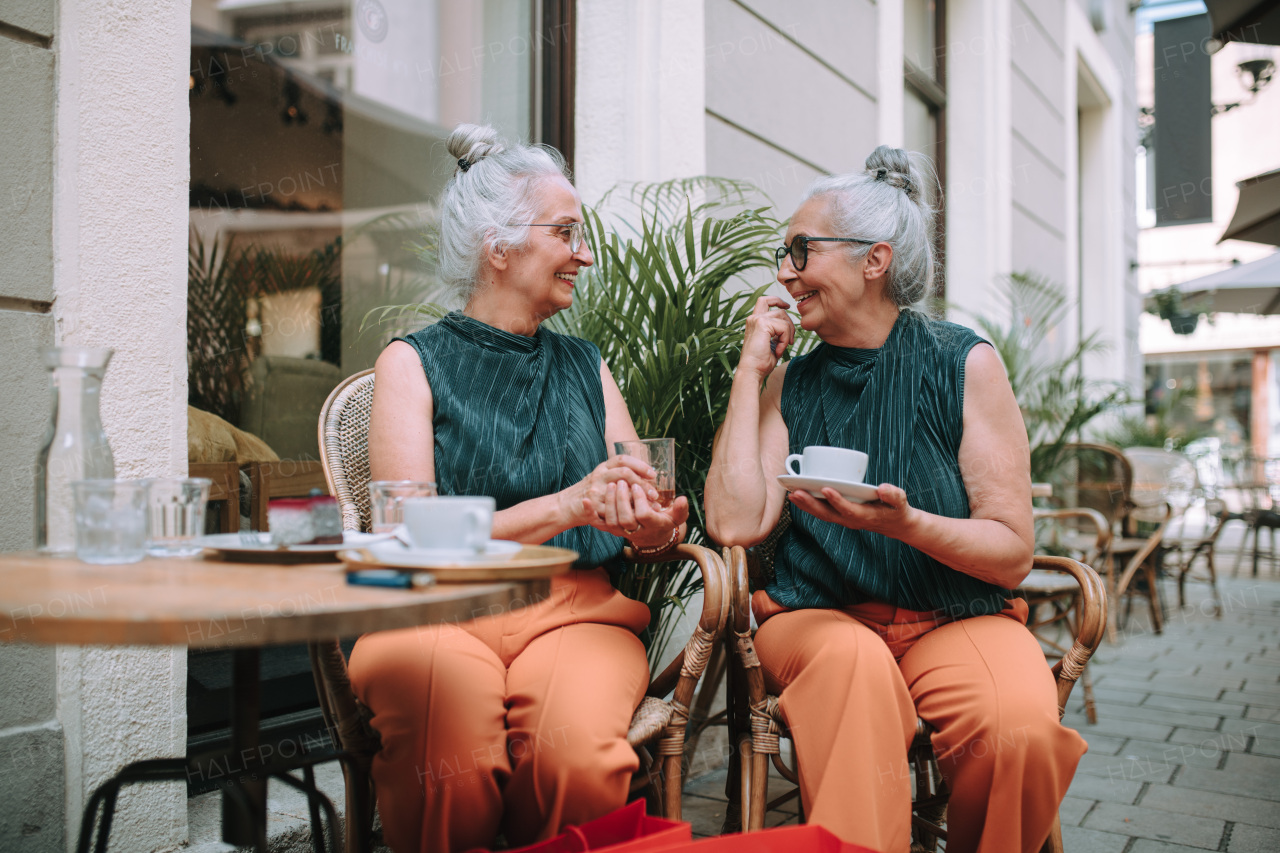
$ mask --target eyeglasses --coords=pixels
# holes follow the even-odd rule
[[[571,253],[577,253],[585,241],[585,222],[577,221],[578,222],[554,223],[530,223],[526,224],[516,223],[509,223],[513,227],[546,227],[558,229],[567,232],[567,240]]]
[[[879,241],[855,238],[813,237],[799,235],[794,237],[790,245],[784,245],[776,250],[775,257],[779,270],[784,259],[789,253],[795,270],[803,271],[807,263],[808,251],[808,244],[812,242],[837,242],[858,243],[871,245]]]

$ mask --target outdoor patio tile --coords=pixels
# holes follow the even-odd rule
[[[1280,694],[1268,694],[1257,692],[1226,691],[1221,694],[1219,701],[1223,703],[1258,706],[1280,710]]]
[[[1130,739],[1116,758],[1129,758],[1142,760],[1151,764],[1186,765],[1217,769],[1222,762],[1222,751],[1215,747],[1201,749],[1200,745],[1174,744]]]
[[[1135,706],[1142,704],[1150,692],[1143,689],[1125,689],[1118,686],[1114,687],[1103,687],[1095,683],[1095,701],[1101,705],[1102,703]],[[1073,707],[1083,708],[1083,690],[1073,691],[1072,699]]]
[[[1280,831],[1270,828],[1237,823],[1233,828],[1227,850],[1231,853],[1274,853],[1280,849]]]
[[[1145,808],[1150,808],[1275,828],[1280,828],[1280,811],[1272,801],[1224,793],[1183,788],[1173,785],[1150,785],[1139,803]]]
[[[1113,706],[1106,709],[1108,717],[1120,719],[1156,723],[1173,726],[1211,731],[1219,730],[1222,717],[1218,715],[1168,710],[1145,705],[1140,707],[1120,706]]]
[[[1088,745],[1090,753],[1101,755],[1114,755],[1118,753],[1128,739],[1100,733],[1095,730],[1090,726],[1082,724],[1067,724],[1078,732],[1085,740]]]
[[[1225,732],[1242,733],[1261,738],[1280,738],[1280,723],[1243,719],[1227,719],[1220,729]]]
[[[1166,742],[1176,744],[1198,746],[1209,752],[1227,752],[1234,751],[1245,752],[1250,735],[1243,733],[1235,733],[1221,732],[1213,733],[1195,729],[1188,729],[1178,728],[1174,732]]]
[[[1076,826],[1068,826],[1064,824],[1062,828],[1064,848],[1071,853],[1122,853],[1129,841],[1129,837],[1113,833],[1088,829]]]
[[[1264,665],[1249,663],[1230,663],[1228,671],[1233,674],[1240,674],[1246,676],[1246,686],[1257,680],[1265,684],[1275,684],[1280,683],[1280,666],[1272,665]]]
[[[714,799],[726,800],[725,791],[725,784],[728,771],[724,768],[699,776],[687,782],[684,787],[684,794]]]
[[[1072,781],[1068,793],[1069,797],[1115,803],[1130,804],[1134,803],[1144,784],[1141,780],[1128,780],[1107,778],[1085,774],[1077,774]]]
[[[1243,716],[1244,709],[1236,705],[1230,705],[1224,706],[1214,701],[1184,697],[1163,695],[1152,693],[1143,703],[1143,707],[1150,707],[1191,713],[1214,714],[1226,717],[1239,717]]]
[[[1216,850],[1222,836],[1224,821],[1168,812],[1138,806],[1107,803],[1099,803],[1089,814],[1083,825],[1088,828],[1168,842],[1175,842],[1208,849]]]
[[[1178,775],[1175,784],[1181,787],[1280,801],[1280,785],[1276,784],[1280,776],[1280,758],[1238,753],[1229,753],[1224,770],[1212,770],[1202,767],[1188,766]]]
[[[1138,840],[1126,853],[1203,853],[1204,847],[1190,847],[1180,844],[1143,838]],[[1216,850],[1217,846],[1206,848]]]
[[[1222,699],[1225,693],[1238,692],[1243,683],[1243,679],[1228,681],[1212,680],[1194,676],[1190,677],[1161,679],[1149,683],[1150,693],[1200,699],[1213,701]],[[1146,682],[1143,687],[1149,687]]]
[[[1163,741],[1173,732],[1173,726],[1138,720],[1109,718],[1100,709],[1097,724],[1088,724],[1080,729],[1083,735],[1085,729],[1096,735],[1104,735],[1119,739],[1138,738],[1148,740]]]
[[[722,800],[715,800],[694,796],[686,795],[682,801],[682,819],[690,823],[694,834],[698,836],[711,836],[719,834],[724,820],[726,803]]]
[[[1059,808],[1059,819],[1063,826],[1078,826],[1095,804],[1095,800],[1072,796],[1070,792],[1063,800]],[[1076,780],[1082,778],[1078,773]],[[1073,788],[1076,781],[1073,781]]]
[[[1245,719],[1253,720],[1272,721],[1280,721],[1280,709],[1257,706],[1248,708],[1243,715]]]
[[[1158,752],[1156,757],[1137,755],[1113,756],[1085,754],[1077,767],[1077,775],[1082,774],[1097,776],[1118,781],[1129,780],[1156,782],[1168,782],[1177,767],[1174,763],[1161,759]]]
[[[1249,750],[1250,754],[1280,757],[1280,739],[1268,738],[1255,738]]]

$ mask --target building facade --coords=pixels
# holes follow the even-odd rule
[[[813,177],[857,169],[877,143],[906,146],[932,157],[944,199],[945,288],[954,318],[1007,313],[1000,280],[1017,271],[1058,281],[1076,307],[1045,347],[1061,351],[1095,330],[1113,345],[1087,365],[1093,376],[1139,383],[1134,154],[1137,133],[1132,18],[1123,0],[577,0],[270,2],[266,0],[150,0],[122,8],[79,1],[12,0],[0,7],[0,328],[1,435],[0,550],[32,546],[32,462],[48,417],[47,382],[35,349],[50,344],[101,344],[116,348],[103,395],[104,419],[122,478],[185,473],[188,400],[236,422],[254,391],[221,394],[218,383],[267,364],[326,380],[369,366],[384,340],[364,322],[377,306],[420,299],[431,288],[412,247],[451,168],[440,142],[457,121],[490,122],[510,135],[550,141],[569,152],[584,201],[595,204],[614,184],[707,174],[746,179],[761,187],[785,219]],[[0,703],[0,848],[50,852],[73,845],[84,800],[95,785],[129,759],[181,754],[186,744],[191,659],[184,649],[43,648],[0,645],[0,671],[9,687]],[[227,325],[230,345],[197,351],[187,340],[188,310],[203,311],[189,259],[194,246],[231,238],[254,277]],[[114,827],[122,849],[166,849],[187,840],[185,790],[176,785],[129,789]],[[288,261],[300,278],[270,282],[263,271]]]

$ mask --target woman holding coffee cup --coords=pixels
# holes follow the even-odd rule
[[[639,759],[625,740],[631,717],[649,682],[646,654],[637,635],[649,622],[648,608],[615,592],[607,575],[628,541],[645,555],[665,552],[680,543],[689,506],[683,497],[659,509],[654,469],[634,457],[608,455],[613,442],[638,438],[623,398],[595,345],[541,328],[542,321],[571,305],[579,271],[594,261],[583,237],[581,201],[566,176],[564,161],[552,148],[502,143],[492,128],[460,125],[446,143],[458,167],[442,194],[439,255],[441,277],[455,288],[466,308],[389,345],[378,360],[369,436],[370,470],[374,479],[436,481],[440,495],[485,495],[494,497],[493,538],[568,547],[581,555],[574,571],[553,581],[550,599],[459,625],[374,633],[360,638],[350,658],[351,682],[383,740],[372,769],[387,843],[397,853],[489,847],[500,829],[512,847],[532,843],[622,806]]]
[[[865,171],[817,179],[790,221],[776,276],[796,303],[801,327],[816,333],[823,343],[804,356],[778,363],[796,333],[784,299],[762,296],[749,320],[725,422],[717,438],[705,493],[709,531],[722,544],[750,546],[766,539],[790,501],[792,521],[777,544],[774,578],[752,597],[759,630],[754,641],[769,690],[777,693],[796,744],[805,814],[847,840],[881,851],[905,852],[910,844],[910,777],[906,760],[918,715],[934,726],[933,746],[953,792],[948,809],[949,853],[1039,850],[1086,744],[1058,721],[1055,684],[1039,645],[1025,626],[1027,607],[1011,593],[1031,568],[1033,548],[1028,445],[1019,409],[996,352],[964,326],[930,320],[912,307],[929,297],[934,273],[934,211],[925,197],[922,170],[905,151],[880,146],[867,158]],[[787,454],[803,453],[808,478],[808,448],[823,445],[866,452],[868,496],[858,503],[831,485],[785,492]]]

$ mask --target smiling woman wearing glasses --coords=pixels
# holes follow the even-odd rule
[[[572,304],[579,273],[594,262],[584,238],[581,202],[553,149],[500,142],[493,129],[461,124],[446,142],[458,165],[441,201],[439,269],[466,307],[388,346],[377,362],[369,435],[369,463],[373,479],[435,480],[442,495],[488,495],[496,499],[493,538],[568,547],[581,555],[574,572],[553,579],[549,598],[516,611],[456,625],[367,634],[356,643],[349,672],[357,696],[371,711],[383,743],[372,766],[386,842],[397,853],[489,848],[500,829],[511,846],[524,846],[623,806],[638,757],[625,741],[629,722],[650,680],[645,651],[637,635],[649,622],[648,608],[615,592],[605,569],[619,562],[626,540],[646,555],[661,554],[680,543],[689,509],[684,497],[659,510],[653,469],[636,459],[609,455],[614,441],[638,438],[621,393],[595,345],[542,328],[541,322]]]
[[[815,181],[790,221],[776,276],[795,302],[800,324],[823,342],[807,355],[779,364],[796,333],[784,299],[762,296],[748,322],[725,423],[716,439],[705,495],[709,533],[723,545],[754,545],[770,535],[789,501],[791,522],[777,543],[774,578],[751,599],[760,627],[754,642],[769,690],[780,695],[781,708],[795,740],[805,815],[851,842],[895,853],[910,848],[911,800],[907,755],[918,715],[934,727],[933,745],[952,792],[947,816],[949,853],[1035,851],[1047,835],[1086,744],[1058,721],[1055,683],[1037,642],[1025,627],[1028,607],[1011,593],[1031,568],[1033,546],[1028,447],[1023,421],[1003,368],[990,344],[966,328],[929,319],[913,307],[929,297],[934,276],[933,211],[923,196],[923,170],[902,150],[881,146],[867,158],[865,171]],[[822,471],[804,472],[810,486],[787,493],[779,479],[787,456],[815,445],[857,449],[869,454],[864,503],[851,500]]]

